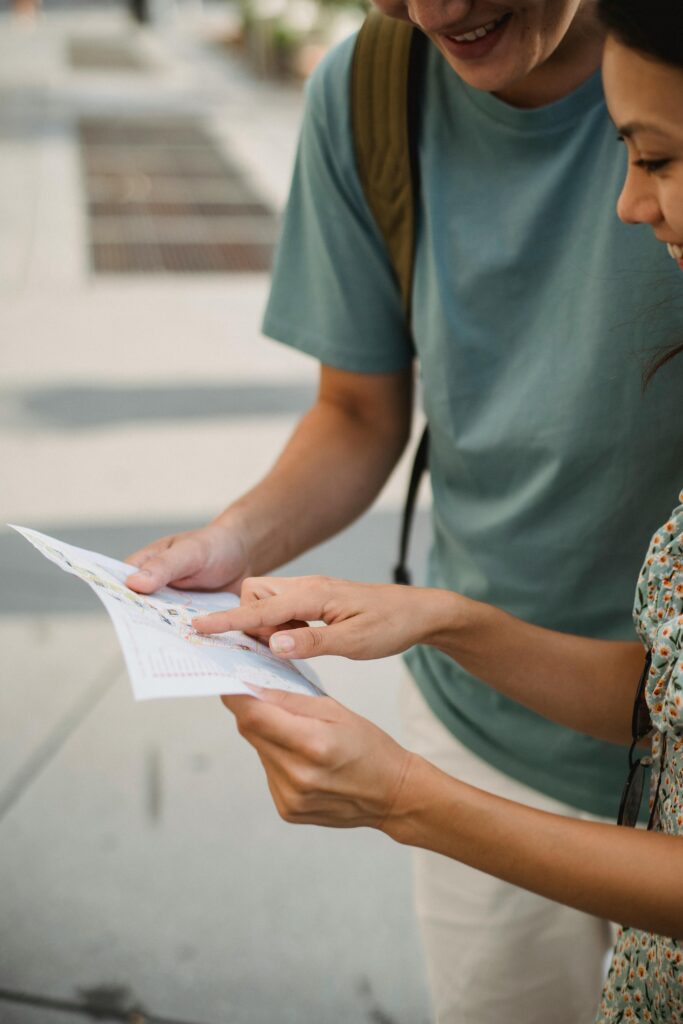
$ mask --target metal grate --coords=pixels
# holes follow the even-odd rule
[[[67,61],[72,68],[79,70],[108,71],[149,71],[148,64],[127,38],[78,37],[68,41],[66,51]]]
[[[89,217],[91,265],[96,273],[165,273],[258,272],[270,269],[277,228],[273,212],[219,149],[203,127],[192,119],[84,119],[78,124]]]

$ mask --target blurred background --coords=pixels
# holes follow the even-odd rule
[[[0,396],[0,1024],[72,1024],[93,1019],[155,1024],[342,1024],[424,1024],[430,1015],[410,902],[409,853],[368,830],[345,832],[287,826],[273,810],[259,763],[215,698],[134,704],[112,627],[89,588],[51,565],[3,524],[11,521],[120,558],[157,536],[203,523],[261,476],[315,392],[314,362],[261,337],[259,329],[274,241],[287,190],[307,76],[328,47],[357,28],[363,12],[355,3],[306,0],[68,2],[0,2]],[[300,559],[286,571],[331,573],[368,580],[387,580],[395,549],[406,470],[403,463],[370,513],[343,535]],[[397,660],[358,666],[327,658],[318,666],[323,683],[334,695],[399,736],[398,697],[403,670]],[[427,539],[427,508],[420,509],[413,562],[422,563]]]

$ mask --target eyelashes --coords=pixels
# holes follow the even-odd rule
[[[649,174],[654,174],[663,169],[671,162],[670,158],[663,158],[653,159],[639,158],[633,161],[633,166],[640,168]],[[624,143],[626,138],[620,134],[617,137],[617,141]]]
[[[668,165],[671,161],[667,158],[653,160],[641,159],[634,161],[634,166],[641,168],[648,173],[655,173],[661,170]]]

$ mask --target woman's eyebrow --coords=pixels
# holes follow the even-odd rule
[[[630,137],[638,133],[643,133],[656,134],[662,136],[667,135],[664,131],[658,128],[653,124],[648,124],[641,122],[629,122],[618,127],[619,134],[625,137]]]

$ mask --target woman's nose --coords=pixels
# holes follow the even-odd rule
[[[630,168],[617,203],[617,214],[624,223],[635,224],[643,223],[653,224],[661,220],[661,213],[655,190],[645,171],[640,168]]]

